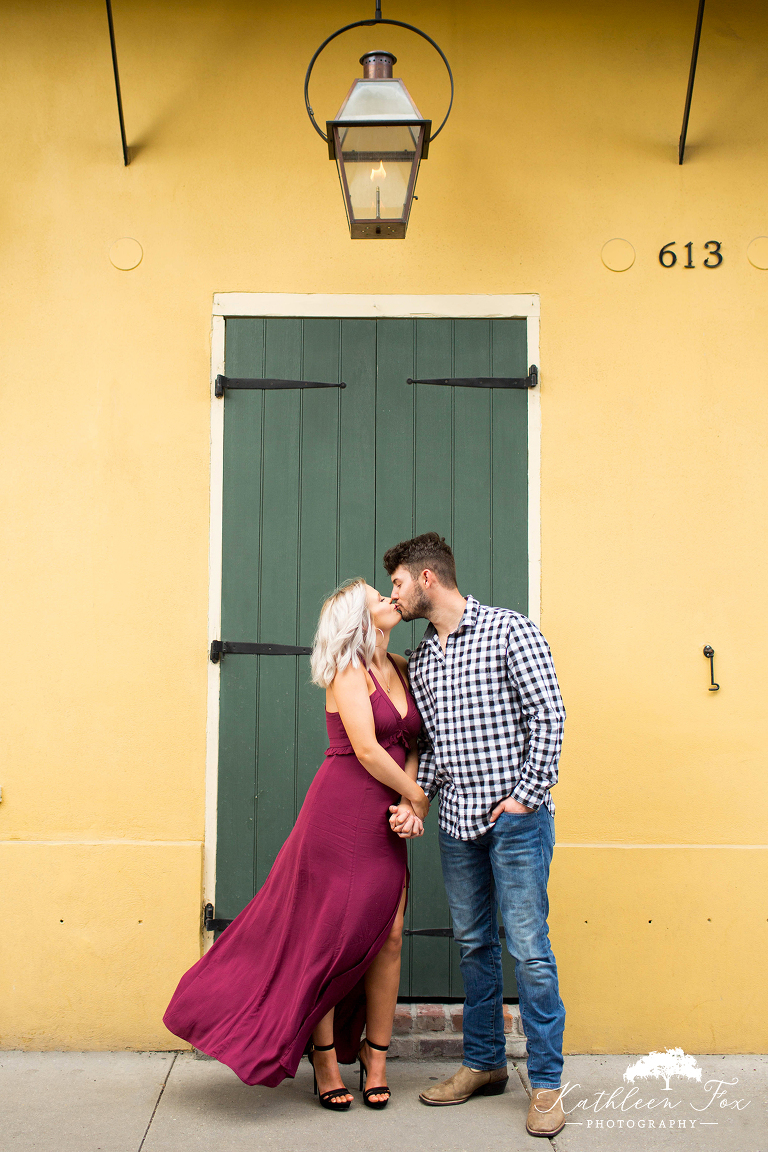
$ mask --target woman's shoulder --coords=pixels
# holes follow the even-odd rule
[[[347,666],[336,674],[333,680],[326,690],[326,700],[334,705],[330,710],[335,712],[337,704],[335,693],[339,690],[345,694],[350,692],[354,693],[363,687],[368,695],[372,694],[375,690],[376,686],[368,670],[360,663],[354,665],[350,662]]]

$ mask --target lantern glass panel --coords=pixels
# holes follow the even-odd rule
[[[343,167],[349,193],[350,209],[354,220],[403,220],[407,209],[408,191],[412,170],[419,151],[419,127],[410,125],[363,125],[353,127],[339,126],[339,140],[341,147],[340,163]]]
[[[369,121],[373,119],[390,120],[421,120],[421,116],[401,79],[356,79],[337,115],[337,119]]]

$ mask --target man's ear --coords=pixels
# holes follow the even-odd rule
[[[420,581],[426,589],[432,586],[436,583],[436,580],[433,571],[426,569],[428,570],[423,570],[420,576]]]

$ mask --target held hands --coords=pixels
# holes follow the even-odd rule
[[[535,811],[535,809],[527,807],[510,797],[496,805],[491,814],[490,819],[491,824],[495,823],[498,818],[503,812],[507,812],[515,814],[529,814]]]
[[[429,806],[425,798],[424,805],[418,804],[413,804],[409,801],[404,799],[397,805],[391,805],[389,809],[390,813],[390,826],[395,833],[402,838],[413,838],[423,835],[423,818],[414,811],[415,806],[422,808],[425,817]]]

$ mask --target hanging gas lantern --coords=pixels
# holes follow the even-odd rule
[[[393,77],[394,56],[388,52],[369,52],[362,57],[363,79],[356,79],[335,119],[327,123],[329,156],[336,160],[352,238],[405,238],[420,160],[427,158],[431,123],[423,119],[402,81]]]
[[[305,80],[305,102],[312,125],[328,144],[330,158],[336,162],[352,239],[396,239],[405,237],[420,164],[428,156],[429,144],[441,131],[450,113],[453,99],[453,78],[446,58],[434,41],[419,29],[399,21],[381,19],[380,0],[377,0],[376,18],[348,25],[329,36],[313,56]],[[334,120],[326,122],[327,136],[318,126],[308,99],[309,80],[317,57],[334,38],[353,27],[391,24],[410,30],[426,39],[440,55],[448,71],[451,84],[451,100],[447,114],[436,132],[431,134],[431,121],[422,117],[402,80],[393,76],[394,55],[386,51],[367,52],[360,59],[364,71],[362,79],[356,79]]]

